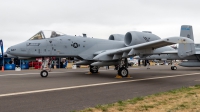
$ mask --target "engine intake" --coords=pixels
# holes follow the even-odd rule
[[[109,36],[109,40],[124,41],[122,40],[124,40],[124,35],[120,34],[113,34]]]
[[[124,38],[124,42],[126,46],[130,46],[139,44],[147,42],[157,40],[161,38],[151,33],[142,32],[132,31],[131,32],[127,32]]]

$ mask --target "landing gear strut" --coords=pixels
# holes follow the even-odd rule
[[[49,61],[45,61],[47,60],[43,57],[42,58],[42,71],[40,72],[40,76],[44,78],[46,78],[48,75],[47,67],[46,69],[47,65],[49,69],[49,72],[51,72],[51,65],[53,60],[51,56],[49,59]],[[45,67],[45,66],[46,66],[46,67]]]
[[[128,69],[128,63],[127,58],[125,58],[121,60],[119,65],[118,72],[118,76],[117,74],[116,78],[129,77],[128,72],[129,74],[127,67]]]

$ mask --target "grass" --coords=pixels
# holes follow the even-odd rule
[[[196,86],[188,87],[183,87],[179,89],[171,90],[167,92],[158,93],[151,95],[143,97],[138,97],[126,100],[127,101],[123,101],[119,100],[118,102],[112,104],[98,105],[92,108],[88,108],[80,111],[71,111],[74,112],[191,112],[200,112],[200,85],[194,85]]]

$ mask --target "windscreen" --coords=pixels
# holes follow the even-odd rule
[[[37,40],[44,39],[44,37],[42,31],[39,32],[29,39],[30,40]]]
[[[41,31],[39,32],[29,39],[30,40],[38,40],[48,38],[53,38],[65,35],[65,34],[55,31],[43,30],[45,31]]]

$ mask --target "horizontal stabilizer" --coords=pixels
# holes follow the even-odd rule
[[[188,67],[200,67],[200,62],[197,60],[190,60],[185,62],[179,63],[179,66]]]
[[[200,51],[196,51],[195,55],[196,54],[200,54]]]
[[[195,48],[195,52],[196,50],[195,54],[200,54],[200,48]]]

